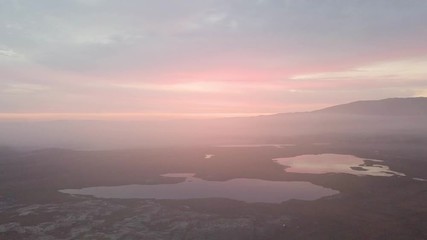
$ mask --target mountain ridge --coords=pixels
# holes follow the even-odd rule
[[[427,115],[427,97],[415,97],[411,98],[389,98],[377,100],[365,100],[352,102],[344,104],[341,104],[317,110],[312,111],[309,113],[319,113],[342,114],[365,115],[412,115],[410,116],[419,115]]]
[[[16,147],[83,149],[106,149],[129,148],[149,146],[198,145],[210,145],[286,142],[299,141],[295,139],[306,139],[303,141],[334,141],[361,139],[377,139],[381,137],[385,139],[404,139],[427,140],[427,98],[395,98],[382,100],[360,101],[338,105],[310,112],[296,113],[286,113],[253,117],[227,118],[204,120],[189,120],[154,122],[117,122],[95,121],[68,121],[46,122],[42,121],[28,122],[8,122],[0,123],[0,145]]]

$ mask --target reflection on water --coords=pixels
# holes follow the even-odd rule
[[[191,178],[196,174],[192,173],[166,173],[168,174],[163,174],[160,176],[167,177],[183,178],[191,179],[189,178]]]
[[[365,175],[376,176],[405,176],[404,174],[390,170],[388,166],[384,165],[382,160],[364,159],[350,155],[330,154],[320,154],[318,155],[304,155],[287,158],[277,158],[272,160],[286,167],[285,171],[295,173],[309,173],[313,174],[332,173],[347,173],[361,176]]]
[[[427,182],[427,179],[419,178],[413,178],[413,180],[418,181]]]
[[[214,154],[205,154],[205,159],[209,159],[215,156]]]
[[[291,199],[312,200],[338,193],[337,191],[319,186],[306,182],[292,182],[270,181],[265,180],[241,178],[224,181],[207,181],[193,177],[195,175],[186,173],[184,174],[167,174],[161,175],[167,177],[185,177],[186,181],[180,183],[172,184],[142,185],[131,185],[104,187],[92,187],[80,189],[69,189],[61,190],[60,192],[71,194],[75,194],[90,195],[101,198],[143,198],[166,199],[183,199],[206,198],[225,198],[239,200],[247,202],[258,202],[279,203]]]
[[[261,147],[273,147],[277,148],[292,147],[297,146],[294,144],[236,144],[234,145],[219,145],[216,147],[231,148],[244,148]]]

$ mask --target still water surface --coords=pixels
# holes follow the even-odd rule
[[[302,155],[294,157],[272,159],[280,165],[286,166],[285,171],[295,173],[308,173],[312,174],[335,173],[346,173],[361,176],[369,175],[370,176],[405,176],[405,174],[390,170],[382,160],[365,159],[350,155],[334,154],[319,154],[315,155]]]
[[[290,199],[313,200],[323,197],[333,195],[338,193],[337,191],[312,184],[308,182],[298,181],[294,182],[262,180],[258,179],[238,178],[225,181],[208,181],[195,177],[193,173],[172,173],[161,175],[165,177],[184,178],[183,182],[171,184],[135,185],[91,187],[80,189],[67,189],[59,191],[70,194],[89,195],[101,198],[115,198],[170,199],[222,198],[233,199],[248,202],[256,202],[279,203]],[[367,175],[374,176],[403,176],[405,174],[390,170],[381,160],[365,159],[356,157],[351,155],[331,154],[320,154],[316,155],[304,155],[287,158],[277,158],[272,160],[285,167],[285,172],[318,174],[327,173],[345,173],[363,176]],[[206,154],[205,158],[208,159],[215,156],[212,154]]]
[[[92,187],[80,189],[69,189],[61,190],[60,192],[71,194],[89,195],[101,198],[120,198],[124,199],[128,198],[163,199],[184,199],[207,198],[224,198],[250,202],[279,203],[290,199],[313,200],[338,193],[337,191],[319,186],[306,182],[294,182],[270,181],[257,179],[239,178],[223,181],[208,181],[194,177],[194,174],[165,174],[164,177],[185,177],[185,181],[173,184],[139,185],[110,186],[108,187]]]

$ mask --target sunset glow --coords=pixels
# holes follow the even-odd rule
[[[269,115],[274,113],[120,113],[116,113],[111,113],[0,113],[0,121],[6,121],[10,120],[17,121],[34,121],[57,120],[117,120],[128,121],[151,120],[180,119],[206,119],[221,118],[244,117],[265,115]]]
[[[426,1],[399,2],[377,1],[375,5],[356,1],[330,1],[326,4],[320,1],[223,1],[201,1],[189,0],[177,2],[149,1],[128,1],[124,4],[110,0],[87,1],[42,1],[38,2],[6,0],[0,4],[0,120],[25,119],[156,119],[243,116],[283,112],[309,111],[323,107],[363,99],[378,99],[392,97],[427,96],[427,52]]]

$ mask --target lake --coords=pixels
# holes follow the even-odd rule
[[[276,181],[272,181],[256,179],[238,178],[225,181],[208,181],[195,177],[194,174],[165,174],[164,177],[182,177],[186,179],[183,182],[172,184],[138,185],[91,187],[80,189],[67,189],[59,191],[63,193],[94,196],[100,198],[115,198],[128,199],[132,198],[151,199],[189,199],[212,198],[225,198],[249,202],[278,203],[292,199],[309,200],[313,200],[339,193],[337,191],[312,184],[313,183],[298,181],[294,182]]]
[[[276,158],[272,160],[281,165],[286,166],[285,171],[293,173],[308,173],[312,174],[335,173],[346,173],[361,176],[381,176],[385,177],[394,176],[405,176],[405,174],[390,170],[388,166],[386,166],[382,160],[368,159],[359,158],[351,155],[335,154],[319,154],[315,155],[302,155],[294,157],[284,158]]]

